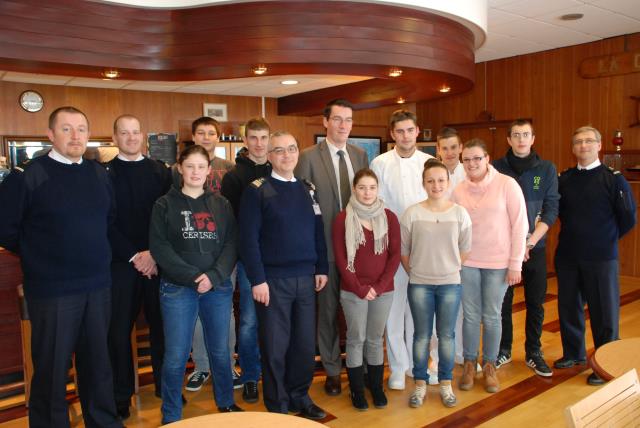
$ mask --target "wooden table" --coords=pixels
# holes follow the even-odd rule
[[[640,337],[634,337],[615,341],[605,344],[596,350],[591,359],[591,365],[593,369],[599,376],[608,381],[618,377],[634,368],[640,375]]]
[[[296,416],[276,413],[262,412],[234,412],[232,413],[217,413],[183,420],[169,424],[167,427],[184,428],[217,427],[215,428],[317,428],[324,427],[324,425],[311,420]]]

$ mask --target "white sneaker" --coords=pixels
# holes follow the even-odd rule
[[[388,387],[393,390],[404,390],[405,388],[405,377],[404,372],[392,372],[388,380]]]
[[[427,391],[426,383],[421,382],[416,384],[415,389],[410,397],[409,402],[409,407],[416,408],[422,406],[426,395],[426,389]]]
[[[446,407],[454,407],[457,403],[456,397],[453,392],[452,387],[450,383],[440,386],[440,395],[442,403]]]
[[[438,375],[437,371],[433,371],[429,368],[427,371],[429,378],[429,385],[438,385],[439,383]]]

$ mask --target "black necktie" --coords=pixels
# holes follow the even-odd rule
[[[337,154],[339,155],[339,186],[341,198],[341,209],[345,209],[348,202],[350,198],[351,193],[350,192],[351,188],[350,183],[346,161],[344,156],[345,152],[342,150],[338,150]]]

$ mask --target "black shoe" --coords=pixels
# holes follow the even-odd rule
[[[335,396],[341,394],[341,383],[340,374],[335,376],[327,376],[324,386],[325,393],[330,396]]]
[[[349,381],[350,393],[350,397],[354,408],[360,411],[364,411],[369,408],[364,391],[364,375],[363,366],[359,366],[351,368],[347,367],[347,372]]]
[[[368,365],[368,374],[370,386],[370,391],[372,396],[372,400],[375,408],[381,409],[386,407],[388,402],[383,387],[384,365]]]
[[[307,419],[318,420],[324,419],[326,416],[326,412],[314,403],[312,403],[305,408],[301,410],[301,415]]]
[[[233,405],[226,407],[218,408],[218,411],[221,413],[236,412],[243,412],[244,410],[239,407],[235,404],[231,404]]]
[[[250,403],[256,403],[259,399],[259,394],[258,389],[257,382],[251,381],[247,381],[249,382],[244,383],[242,397],[245,402]]]
[[[120,419],[124,420],[130,417],[130,412],[129,403],[120,403],[116,405],[117,411],[117,413]]]
[[[500,350],[496,360],[495,367],[497,369],[504,365],[509,363],[512,362],[511,352],[504,350]]]
[[[561,357],[563,358],[556,360],[553,364],[554,368],[561,369],[571,368],[572,367],[576,365],[582,365],[586,364],[586,359],[573,359],[565,357]]]
[[[588,376],[587,380],[587,384],[590,385],[595,386],[599,386],[605,384],[605,380],[600,377],[594,372]]]
[[[544,359],[542,353],[538,352],[539,353],[532,354],[526,357],[526,365],[532,369],[533,369],[536,374],[543,377],[551,377],[553,374],[552,370],[549,368]]]

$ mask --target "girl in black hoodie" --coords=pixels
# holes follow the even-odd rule
[[[182,176],[183,185],[180,190],[172,187],[166,195],[156,201],[152,214],[150,230],[150,251],[161,269],[160,300],[166,344],[162,373],[162,423],[166,424],[181,419],[182,413],[181,393],[184,373],[191,346],[196,317],[201,319],[214,379],[214,397],[220,412],[241,411],[234,403],[228,337],[232,298],[232,286],[229,278],[236,260],[236,227],[232,209],[227,200],[202,188],[210,170],[208,153],[200,146],[190,146],[181,153],[178,160],[178,170]]]

